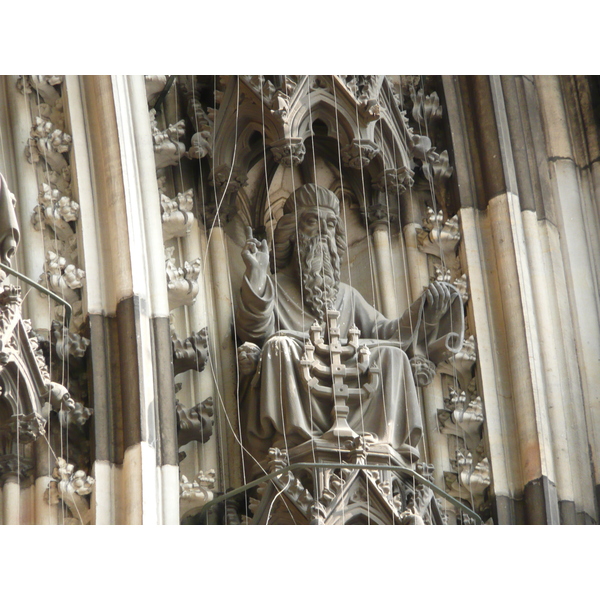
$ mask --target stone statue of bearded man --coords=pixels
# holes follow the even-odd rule
[[[334,398],[317,397],[307,384],[302,365],[311,326],[317,322],[326,329],[327,308],[337,311],[337,329],[343,345],[355,327],[360,330],[360,344],[368,348],[368,362],[380,372],[375,389],[355,400],[349,399],[347,422],[356,437],[363,436],[373,444],[388,445],[409,463],[418,459],[417,446],[422,434],[422,420],[414,378],[407,351],[413,355],[415,347],[428,347],[428,359],[437,363],[460,349],[463,338],[463,310],[459,292],[447,284],[433,283],[400,319],[388,320],[367,302],[358,291],[340,281],[340,265],[347,249],[338,200],[333,192],[314,184],[307,184],[296,190],[286,202],[274,234],[274,256],[270,257],[267,242],[254,239],[250,229],[242,255],[246,268],[236,313],[237,334],[244,343],[239,352],[241,372],[247,374],[243,386],[242,426],[244,430],[243,443],[257,461],[264,460],[270,447],[293,448],[322,439],[332,427]],[[350,373],[359,359],[357,354],[346,362],[344,369]],[[361,376],[348,385],[361,386]],[[362,371],[362,381],[368,377],[368,371]]]

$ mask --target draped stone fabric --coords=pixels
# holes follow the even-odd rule
[[[242,415],[245,446],[257,460],[263,459],[271,446],[292,447],[325,433],[333,424],[333,399],[321,400],[310,395],[306,382],[302,375],[300,362],[308,332],[315,319],[304,309],[299,285],[295,278],[280,271],[276,277],[270,275],[264,292],[260,298],[244,277],[236,318],[237,334],[243,341],[252,342],[262,347],[261,358],[256,372],[244,391]],[[428,334],[422,318],[426,298],[421,298],[398,320],[389,320],[367,303],[360,293],[348,285],[341,283],[334,308],[340,313],[338,321],[341,339],[346,339],[351,325],[356,325],[361,330],[360,343],[368,346],[371,352],[371,366],[375,361],[381,369],[380,385],[367,401],[350,403],[349,425],[358,434],[366,433],[413,459],[418,455],[416,448],[422,433],[422,421],[415,384],[406,350],[416,343],[429,343],[436,362],[462,347],[463,316],[460,296],[452,286],[450,308],[429,340],[422,339]],[[355,367],[355,358],[346,365]]]

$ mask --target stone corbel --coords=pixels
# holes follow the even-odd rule
[[[194,333],[183,341],[175,336],[172,337],[173,360],[174,376],[189,370],[194,370],[202,373],[208,360],[208,332],[207,328],[203,328],[198,332]]]
[[[410,94],[413,103],[412,116],[416,123],[428,130],[441,120],[443,111],[439,98],[436,92],[426,96],[422,88],[415,93],[414,87]]]
[[[66,429],[73,425],[82,427],[93,414],[93,409],[85,407],[82,403],[73,399],[67,389],[63,386],[55,382],[50,382],[47,401],[42,408],[42,414],[46,419],[50,419],[50,411],[55,412],[58,416],[59,421],[62,427]]]
[[[178,139],[185,134],[185,121],[181,120],[173,125],[169,125],[166,129],[162,131],[158,129],[156,118],[156,111],[152,108],[149,112],[153,141],[156,169],[177,165],[186,152],[185,145]]]
[[[481,442],[482,427],[484,419],[482,402],[480,396],[475,396],[471,401],[465,391],[457,392],[452,386],[449,391],[449,396],[444,399],[445,409],[438,410],[438,419],[441,432],[448,435],[456,435],[464,438],[467,449],[472,453],[479,455],[478,448]]]
[[[70,135],[55,127],[53,123],[40,117],[36,117],[35,125],[31,130],[31,136],[28,141],[28,145],[25,152],[29,162],[33,164],[39,162],[40,158],[44,159],[53,171],[62,175],[63,170],[69,166],[63,154],[69,151],[71,145],[72,139]]]
[[[194,216],[192,212],[193,206],[193,190],[189,188],[186,192],[177,194],[175,198],[171,199],[166,195],[161,193],[162,220],[163,238],[165,242],[174,237],[184,237],[189,234],[192,225],[194,221]]]
[[[213,399],[210,397],[188,409],[184,408],[180,403],[176,403],[178,438],[178,444],[180,448],[192,441],[196,441],[200,443],[206,443],[212,435],[213,429]]]
[[[491,473],[488,459],[484,458],[475,465],[473,465],[473,458],[471,453],[463,450],[457,449],[456,454],[456,459],[452,462],[456,469],[459,484],[475,497],[479,496],[479,502],[475,502],[476,505],[480,505],[485,491],[491,482]]]
[[[169,303],[171,310],[186,305],[190,305],[194,303],[199,290],[198,278],[201,271],[201,262],[199,258],[190,263],[185,260],[183,268],[177,267],[173,257],[174,247],[169,247],[165,249],[166,259],[166,271]]]
[[[48,488],[45,493],[45,500],[51,505],[55,505],[61,502],[71,511],[72,518],[65,519],[65,524],[76,525],[88,525],[91,521],[91,515],[89,499],[87,498],[93,490],[95,480],[87,475],[83,470],[74,471],[74,465],[67,463],[63,458],[59,457],[56,462]]]
[[[62,297],[68,302],[73,305],[80,300],[80,295],[75,291],[83,287],[83,280],[85,277],[85,272],[72,264],[68,264],[65,258],[50,250],[46,251],[46,269],[39,279],[39,283],[47,287]]]
[[[441,362],[438,366],[439,372],[453,376],[457,376],[462,389],[467,389],[472,379],[472,371],[477,359],[476,346],[475,337],[472,335],[464,339],[463,345],[460,351],[452,355],[447,361]]]
[[[24,94],[28,94],[32,93],[34,89],[41,97],[45,102],[52,106],[60,100],[60,95],[54,86],[59,85],[63,82],[63,76],[51,75],[27,75],[18,77],[16,86],[19,91]]]
[[[188,115],[196,132],[192,135],[190,147],[186,155],[189,159],[196,160],[212,155],[213,137],[212,139],[213,121],[205,111],[197,98],[192,94],[188,92],[188,105],[187,109]],[[215,102],[218,98],[215,94]]]
[[[275,162],[289,168],[301,164],[304,158],[306,151],[303,139],[301,138],[283,138],[270,146]]]
[[[68,223],[77,220],[79,215],[79,204],[67,196],[62,194],[60,190],[48,184],[44,183],[40,187],[40,193],[38,198],[39,204],[33,211],[32,224],[36,230],[41,231],[45,225],[50,226],[56,233],[59,239],[66,239],[75,235],[73,230]]]
[[[54,343],[57,354],[60,359],[66,359],[70,356],[80,359],[85,356],[87,349],[90,345],[90,340],[78,334],[71,332],[61,323],[57,321],[53,321],[51,326]]]
[[[181,475],[180,486],[180,498],[182,506],[182,512],[192,514],[200,509],[214,498],[213,490],[215,485],[215,470],[211,469],[205,475],[203,471],[199,471],[195,478],[190,482],[185,475]]]
[[[366,167],[372,159],[380,153],[380,149],[375,142],[370,140],[354,139],[352,142],[341,149],[342,159],[344,166],[359,169]]]
[[[454,215],[451,219],[444,221],[443,213],[441,210],[436,214],[431,208],[427,208],[427,214],[423,220],[423,229],[419,230],[417,236],[419,248],[422,252],[439,257],[454,258],[461,236],[458,215]]]

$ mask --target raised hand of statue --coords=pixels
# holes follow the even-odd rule
[[[246,266],[246,276],[250,285],[256,294],[260,296],[263,294],[266,284],[269,265],[269,252],[266,239],[261,241],[253,237],[252,228],[246,227],[247,236],[246,242],[242,254],[242,258]]]
[[[431,326],[437,325],[443,315],[448,311],[450,304],[450,292],[449,287],[440,282],[434,281],[426,289],[424,293],[426,298],[423,317],[426,325]]]

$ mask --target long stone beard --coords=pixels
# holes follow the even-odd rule
[[[335,241],[328,236],[319,236],[309,237],[304,234],[299,233],[299,245],[300,261],[304,294],[304,301],[313,314],[317,316],[321,322],[325,322],[327,308],[334,305],[339,290],[340,276],[340,259]]]

